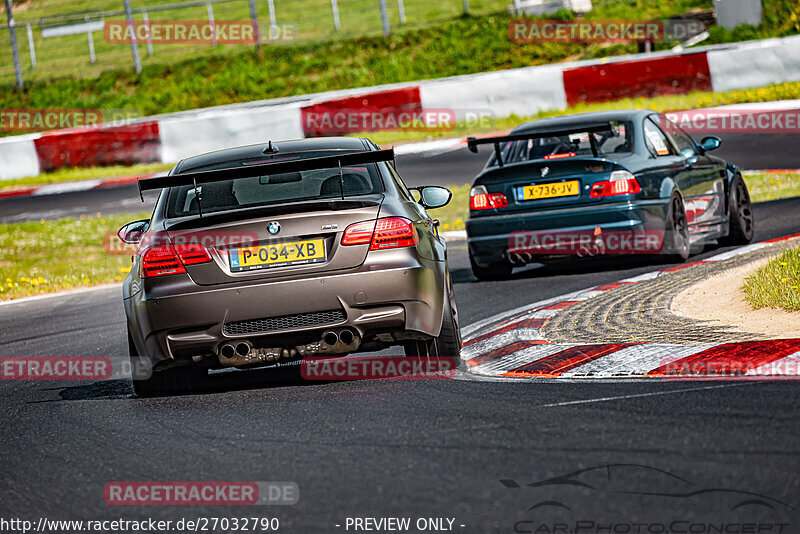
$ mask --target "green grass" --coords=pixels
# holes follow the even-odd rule
[[[102,167],[74,168],[66,168],[43,174],[15,179],[0,180],[0,188],[39,185],[105,178],[150,174],[155,172],[169,170],[175,164],[152,163],[150,164],[139,164],[131,166],[117,165]]]
[[[15,7],[18,41],[26,79],[34,81],[66,76],[93,77],[107,69],[133,67],[129,44],[106,44],[102,32],[95,32],[94,38],[97,60],[93,65],[89,61],[86,34],[42,39],[38,19],[43,16],[60,15],[81,10],[119,11],[123,3],[119,0],[86,0],[79,5],[71,0],[31,0]],[[283,47],[313,42],[345,40],[362,36],[383,34],[377,0],[344,0],[339,2],[341,27],[337,32],[334,27],[330,0],[273,0],[281,37],[268,46],[268,53],[281,55]],[[435,2],[424,0],[405,0],[406,23],[401,23],[397,3],[390,0],[387,4],[391,28],[395,32],[434,25],[460,16],[463,12],[461,0],[442,0]],[[213,47],[209,44],[153,44],[154,55],[149,57],[146,45],[139,44],[140,55],[145,66],[181,62],[196,56],[215,56],[231,58],[254,49],[252,44],[226,44]],[[206,5],[199,5],[190,8],[148,12],[150,21],[167,20],[207,20]],[[213,5],[215,20],[250,20],[248,0],[231,1]],[[505,9],[506,0],[470,0],[471,13],[476,16]],[[269,10],[267,0],[257,0],[256,5],[264,42],[268,42],[269,24]],[[27,22],[33,23],[34,46],[38,62],[37,68],[31,66],[26,27]],[[13,81],[13,70],[10,58],[3,54],[0,58],[0,78]],[[175,0],[135,0],[130,3],[135,8],[174,4]],[[0,32],[0,50],[9,49],[7,32]],[[120,16],[106,17],[106,21],[123,20]],[[135,13],[134,20],[141,21],[141,16]]]
[[[754,308],[780,308],[789,311],[800,311],[800,247],[787,250],[751,275],[746,278],[742,288],[749,304]]]
[[[508,24],[514,18],[505,11],[468,17],[456,16],[460,1],[432,2],[405,0],[410,14],[412,8],[422,14],[408,20],[432,21],[436,24],[409,24],[387,38],[371,34],[358,37],[267,46],[261,58],[251,50],[232,47],[198,52],[194,57],[177,56],[173,58],[159,51],[146,64],[142,74],[135,76],[123,53],[112,68],[87,75],[88,70],[80,70],[80,75],[50,68],[46,80],[33,80],[22,95],[14,91],[11,78],[4,78],[6,85],[0,88],[0,108],[42,108],[57,107],[125,110],[144,115],[240,102],[380,84],[419,80],[636,52],[636,44],[605,45],[601,44],[551,43],[517,44],[508,39]],[[672,2],[656,2],[649,0],[599,0],[588,18],[662,18],[684,13],[693,8],[711,8],[711,0],[676,0]],[[798,32],[795,28],[769,25],[762,30],[771,35],[787,35]],[[789,12],[785,6],[786,0],[765,0],[765,11]],[[508,1],[486,0],[479,5],[486,9],[505,10]],[[549,17],[572,18],[569,12],[559,12]],[[84,47],[85,41],[74,45]]]
[[[743,177],[747,185],[753,202],[760,202],[800,196],[800,174],[757,174]]]
[[[0,300],[8,300],[27,296],[107,283],[120,282],[130,268],[130,255],[112,255],[105,252],[103,245],[105,239],[111,240],[122,225],[133,220],[147,218],[149,214],[141,214],[68,218],[52,221],[39,221],[9,224],[0,224]]]
[[[768,38],[800,32],[800,4],[795,0],[774,0],[762,2],[762,11],[763,21],[760,26],[741,25],[732,30],[719,26],[712,26],[709,30],[710,38],[701,44],[716,44]]]

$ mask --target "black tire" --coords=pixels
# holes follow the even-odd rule
[[[451,281],[448,275],[448,297],[444,303],[441,329],[438,336],[429,340],[421,341],[409,341],[404,344],[405,355],[419,357],[426,356],[455,358],[455,366],[461,365],[460,353],[462,344],[456,303]]]
[[[721,246],[740,245],[745,245],[749,243],[753,240],[755,228],[755,221],[749,192],[745,183],[741,176],[736,175],[731,184],[731,190],[729,196],[729,235],[719,241]]]
[[[178,367],[159,371],[147,371],[142,369],[137,350],[133,342],[130,332],[128,330],[129,354],[131,363],[132,383],[135,394],[140,397],[147,397],[182,393],[196,390],[200,388],[203,380],[207,375],[207,369],[191,366]]]
[[[505,262],[491,263],[483,266],[476,263],[471,254],[469,254],[471,268],[474,276],[480,280],[486,281],[501,280],[508,279],[512,272],[513,266]]]
[[[691,249],[688,231],[688,224],[683,201],[679,195],[674,194],[670,201],[662,251],[667,256],[670,261],[683,262],[687,260],[691,253]]]

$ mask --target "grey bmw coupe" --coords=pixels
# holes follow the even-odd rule
[[[365,138],[319,138],[244,146],[189,158],[178,163],[167,176],[139,181],[140,190],[162,190],[150,219],[126,224],[118,234],[124,242],[137,245],[130,274],[124,282],[123,293],[136,394],[147,395],[189,389],[210,369],[285,365],[312,356],[338,355],[402,345],[406,355],[458,357],[461,345],[456,304],[448,268],[446,244],[426,210],[447,205],[452,193],[441,186],[421,187],[413,195],[393,168],[393,150],[383,150]]]

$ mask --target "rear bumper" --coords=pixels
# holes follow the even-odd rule
[[[171,275],[168,285],[162,282],[145,288],[124,300],[131,334],[143,364],[154,367],[176,360],[190,360],[192,356],[216,354],[221,343],[247,339],[257,346],[274,347],[281,342],[291,346],[297,340],[318,340],[326,329],[349,327],[363,338],[365,334],[390,333],[426,337],[438,335],[442,319],[446,263],[421,258],[411,248],[374,254],[359,268],[345,272],[325,273],[300,279],[287,279],[258,283],[237,283],[218,286],[197,286],[188,275]],[[250,328],[245,332],[225,326],[238,322],[278,318],[292,317],[286,327],[264,331]],[[340,311],[342,316],[326,315],[322,325],[316,320],[306,323],[294,319],[298,314]]]
[[[485,216],[467,219],[466,226],[470,254],[477,263],[482,265],[507,261],[507,254],[513,234],[520,232],[537,232],[541,231],[571,233],[593,232],[598,226],[603,231],[625,231],[634,232],[660,230],[665,229],[669,206],[669,198],[609,204],[605,204],[576,208],[558,209]]]

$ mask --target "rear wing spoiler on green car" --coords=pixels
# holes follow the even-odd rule
[[[555,129],[541,129],[534,132],[516,134],[512,134],[504,136],[480,138],[470,137],[467,138],[467,145],[469,150],[474,153],[478,152],[478,145],[487,144],[493,144],[498,165],[502,167],[503,164],[500,147],[501,143],[547,137],[556,137],[579,133],[592,133],[611,130],[613,125],[609,122],[603,122],[601,123],[588,123],[584,125],[565,129],[563,127]],[[594,157],[598,157],[599,153],[594,135],[589,137],[592,151]]]

